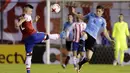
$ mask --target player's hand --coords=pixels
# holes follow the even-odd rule
[[[65,31],[62,31],[60,34],[60,38],[63,39],[65,39],[66,35],[65,37]]]
[[[23,22],[27,20],[28,19],[22,16],[20,18],[19,16],[19,21],[15,23],[16,27],[20,27],[18,26],[22,25]]]
[[[73,6],[72,9],[72,13],[74,13],[75,15],[76,11],[74,7]]]
[[[116,41],[112,40],[110,42],[113,47],[115,46],[115,42]]]
[[[40,16],[38,15],[36,16],[34,21],[37,22],[39,20]]]
[[[22,16],[18,18],[21,20],[22,19],[26,19]]]

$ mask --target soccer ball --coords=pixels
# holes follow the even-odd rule
[[[51,6],[51,11],[57,13],[59,13],[61,9],[59,4],[54,4],[52,5]]]

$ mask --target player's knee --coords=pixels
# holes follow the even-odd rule
[[[88,55],[87,60],[90,61],[92,57],[90,55],[89,57]]]
[[[32,52],[28,53],[27,52],[26,56],[32,56]]]
[[[86,32],[82,32],[82,37],[86,38],[85,39],[85,40],[88,39],[88,34],[87,36]]]

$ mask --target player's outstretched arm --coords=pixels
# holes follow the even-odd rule
[[[115,41],[111,39],[106,28],[104,28],[104,34],[107,39],[111,42],[112,46],[116,45],[115,44]]]
[[[81,18],[79,19],[85,20],[84,17],[85,16],[78,15],[76,11],[75,12],[75,8],[72,7],[72,12],[75,16],[76,14],[76,17]]]
[[[16,24],[17,28],[18,27],[21,25],[23,25],[21,24],[27,20],[23,17],[18,18],[20,19]]]
[[[40,16],[38,14],[33,21],[33,23],[37,22],[39,20]]]
[[[106,28],[105,27],[103,32],[105,36],[109,41],[113,41],[110,37]]]

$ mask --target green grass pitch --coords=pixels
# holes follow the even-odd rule
[[[116,66],[104,64],[88,64],[84,65],[80,73],[130,73],[130,65],[124,66]],[[61,65],[57,64],[56,65],[54,64],[49,65],[41,64],[32,64],[31,71],[31,73],[76,73],[76,72],[73,67],[73,65],[68,65],[66,69],[62,69]],[[26,73],[25,66],[24,64],[0,64],[0,73]]]

